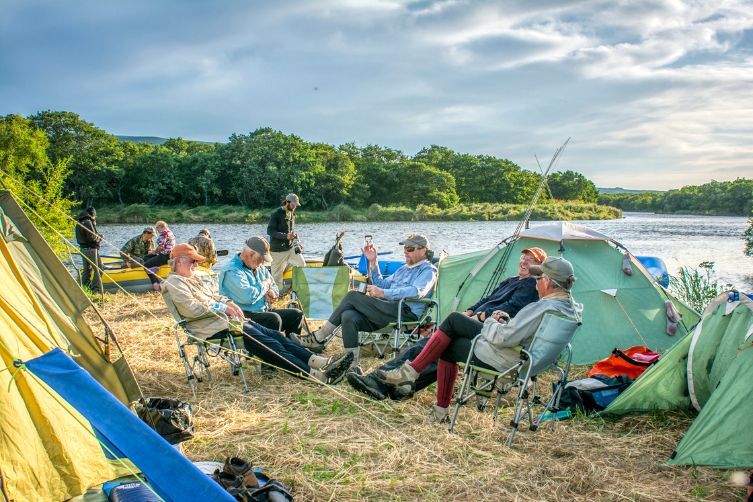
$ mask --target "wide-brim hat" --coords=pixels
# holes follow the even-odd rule
[[[180,257],[187,256],[199,262],[203,262],[207,259],[198,253],[195,247],[187,243],[181,243],[176,245],[175,245],[171,252],[170,257],[174,259]]]

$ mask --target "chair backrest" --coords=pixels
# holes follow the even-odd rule
[[[293,267],[292,288],[295,291],[302,308],[307,318],[318,320],[327,320],[336,307],[349,291],[350,282],[349,267],[343,266],[339,267]]]
[[[168,311],[172,316],[175,321],[179,323],[184,320],[178,311],[166,287],[163,286],[161,293],[162,298],[166,305]]]
[[[576,319],[570,318],[555,312],[546,312],[541,321],[527,350],[533,361],[531,375],[536,375],[555,363],[565,349],[572,340],[579,325]]]

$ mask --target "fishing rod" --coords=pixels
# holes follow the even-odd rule
[[[504,248],[502,257],[496,267],[481,297],[487,297],[499,281],[501,275],[505,268],[512,250],[513,245],[517,240],[524,226],[527,228],[528,222],[545,186],[548,186],[547,181],[549,173],[558,160],[571,138],[568,138],[555,152],[548,166],[546,171],[542,173],[542,177],[532,198],[524,214],[523,218],[518,224],[512,235],[504,239],[491,250],[468,274],[459,285],[450,309],[452,311],[456,311],[461,299],[461,293],[470,279],[474,278],[489,261],[496,256],[497,252],[502,248]]]
[[[569,142],[571,138],[568,138],[555,152],[545,172],[542,173],[542,177],[522,219],[517,226],[515,231],[512,236],[510,244],[514,244],[518,239],[521,231],[525,228],[527,229],[529,221],[535,207],[538,202],[545,187],[548,187],[547,181],[549,174]],[[506,245],[502,257],[498,263],[483,293],[482,298],[488,296],[500,281],[505,268],[512,252],[513,245]]]

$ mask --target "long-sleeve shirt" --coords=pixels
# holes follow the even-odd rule
[[[175,238],[173,234],[169,229],[164,229],[166,230],[161,231],[159,236],[157,240],[157,247],[159,250],[158,253],[169,256],[175,244]],[[160,249],[160,245],[162,248]]]
[[[568,294],[564,293],[554,293],[528,305],[521,309],[513,319],[506,323],[501,323],[492,318],[486,319],[481,333],[483,337],[477,342],[474,353],[481,361],[503,371],[510,367],[511,359],[510,353],[521,347],[525,347],[529,344],[537,329],[541,320],[545,313],[551,311],[560,313],[568,317],[576,318],[576,310],[580,311],[582,306],[572,302]]]
[[[294,226],[294,213],[286,211],[285,207],[280,207],[273,212],[268,223],[267,232],[270,238],[270,251],[275,252],[288,251],[292,246],[292,241],[288,240],[288,235],[292,230]]]
[[[217,256],[215,244],[212,239],[203,235],[197,235],[188,240],[188,244],[194,246],[199,254],[203,256],[206,260],[205,264],[211,266],[217,262]]]
[[[199,277],[195,276],[188,278],[173,272],[166,279],[163,285],[182,318],[193,318],[202,316],[210,312],[224,312],[228,298],[213,292]],[[228,328],[228,320],[222,315],[213,315],[206,318],[190,322],[187,326],[194,336],[205,339],[223,330]]]
[[[536,288],[536,280],[532,277],[528,277],[524,279],[514,276],[507,279],[500,283],[496,289],[489,295],[467,309],[472,310],[474,315],[483,312],[486,318],[490,317],[494,311],[499,310],[506,312],[511,318],[515,316],[519,310],[530,303],[538,300],[538,294]]]
[[[431,296],[437,277],[437,268],[426,259],[412,266],[404,265],[387,278],[383,277],[378,267],[371,268],[370,282],[384,290],[384,299],[398,301],[404,298],[425,298]],[[426,305],[418,302],[406,302],[412,312],[419,318],[425,309]]]
[[[219,288],[220,294],[227,296],[243,310],[251,312],[263,312],[268,308],[265,296],[271,289],[276,296],[280,294],[268,268],[262,265],[255,270],[246,267],[240,257],[236,255],[224,265],[219,275]]]
[[[120,251],[122,259],[125,261],[133,262],[135,258],[143,258],[147,255],[153,253],[155,248],[154,243],[151,238],[145,241],[140,234],[127,241]]]
[[[75,228],[75,237],[80,248],[89,249],[98,249],[102,240],[102,235],[97,231],[96,220],[86,213],[83,213],[78,219],[78,224]]]

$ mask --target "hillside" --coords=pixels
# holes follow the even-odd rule
[[[597,189],[599,193],[606,194],[621,194],[625,193],[632,194],[651,192],[655,193],[662,192],[661,190],[648,190],[630,189],[626,189],[619,187],[598,187]]]

